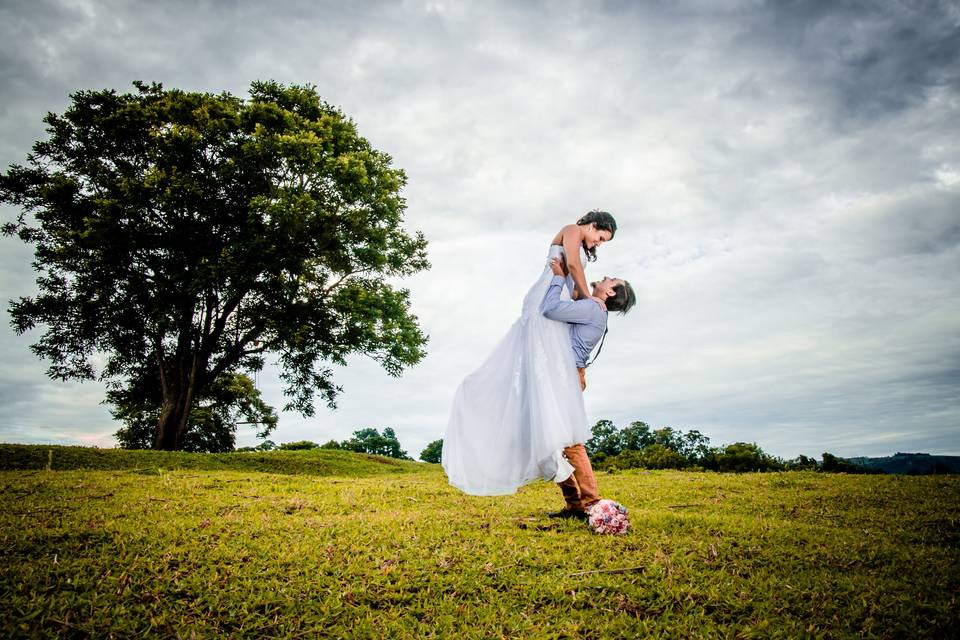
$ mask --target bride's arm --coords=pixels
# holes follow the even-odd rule
[[[574,299],[590,297],[590,291],[587,285],[583,266],[580,257],[581,240],[578,225],[571,224],[564,227],[561,232],[567,267],[569,274],[575,283],[575,291],[570,293]]]

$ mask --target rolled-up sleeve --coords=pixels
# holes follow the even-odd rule
[[[595,302],[586,300],[577,301],[560,299],[561,288],[567,281],[561,276],[554,276],[550,284],[540,307],[541,314],[550,319],[563,322],[579,324],[589,323],[591,319],[591,308],[585,304],[594,306]]]

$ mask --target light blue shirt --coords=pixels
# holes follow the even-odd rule
[[[572,347],[577,368],[585,367],[591,352],[603,336],[607,323],[608,312],[592,299],[570,300],[561,300],[560,296],[563,285],[567,284],[568,290],[573,291],[572,279],[565,279],[561,276],[554,276],[550,284],[540,307],[541,314],[550,319],[568,323]]]

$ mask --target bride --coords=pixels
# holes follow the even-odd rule
[[[539,308],[553,275],[550,266],[551,259],[558,256],[565,261],[574,285],[574,291],[563,290],[562,298],[591,298],[583,267],[583,262],[596,260],[596,248],[613,238],[617,228],[613,215],[596,209],[561,229],[552,241],[541,275],[524,298],[521,315],[479,368],[464,379],[456,392],[442,448],[442,465],[452,485],[471,495],[511,495],[522,485],[538,479],[561,482],[571,475],[573,468],[563,455],[563,447],[585,442],[590,436],[567,324],[547,319],[540,314]]]

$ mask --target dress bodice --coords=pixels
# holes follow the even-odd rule
[[[548,252],[547,263],[555,257],[565,256],[565,248],[561,245],[551,244]],[[579,249],[580,259],[582,264],[586,264],[587,259],[587,255],[582,246]]]

